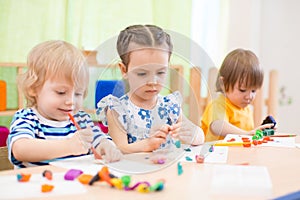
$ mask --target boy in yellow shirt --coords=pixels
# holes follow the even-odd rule
[[[256,94],[256,90],[262,88],[263,78],[263,71],[260,66],[257,56],[252,51],[241,49],[235,49],[226,56],[220,68],[216,83],[217,92],[221,92],[218,98],[210,102],[207,106],[202,117],[201,126],[206,136],[206,141],[211,141],[223,139],[228,134],[254,134],[257,129],[271,128],[274,124],[267,124],[254,128],[253,115],[250,105],[254,99]]]

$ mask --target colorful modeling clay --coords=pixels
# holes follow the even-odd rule
[[[79,179],[77,180],[83,184],[90,184],[88,183],[92,180],[93,176],[88,174],[83,174],[79,175],[77,179]]]
[[[54,186],[52,185],[47,184],[43,184],[41,187],[41,191],[44,193],[47,192],[51,192],[53,190]]]
[[[185,157],[186,161],[192,161],[193,159],[188,156]]]
[[[183,173],[183,169],[181,163],[179,162],[178,161],[177,166],[178,175],[181,175]]]
[[[66,180],[70,180],[73,181],[75,179],[80,175],[84,172],[83,171],[76,169],[72,169],[68,170],[64,176],[65,181]]]
[[[199,163],[204,163],[205,157],[200,155],[196,155],[195,158],[196,162]]]
[[[180,140],[178,140],[175,142],[175,146],[178,148],[182,147],[181,146],[181,144]]]
[[[44,177],[48,179],[48,180],[52,180],[53,176],[52,177],[52,172],[50,170],[46,170],[42,173],[43,177]]]
[[[104,181],[108,183],[109,185],[113,187],[121,190],[122,189],[126,191],[130,191],[135,190],[141,193],[146,193],[154,191],[159,191],[163,190],[165,181],[164,180],[160,180],[153,185],[151,186],[149,182],[145,181],[142,182],[138,182],[131,187],[130,188],[131,177],[126,175],[119,178],[110,173],[109,172],[108,168],[105,166],[90,180],[89,185],[91,185],[97,181]]]
[[[17,175],[17,180],[20,182],[28,182],[30,180],[31,174],[27,174],[22,173],[18,174]]]

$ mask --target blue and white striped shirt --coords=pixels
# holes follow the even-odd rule
[[[70,120],[64,121],[55,121],[49,120],[40,115],[35,109],[29,108],[25,108],[27,109],[22,109],[16,112],[11,123],[10,129],[10,133],[7,140],[8,152],[8,157],[12,164],[19,168],[42,165],[45,165],[54,160],[47,160],[39,162],[24,162],[17,160],[14,156],[12,152],[12,146],[15,141],[21,138],[33,138],[47,140],[59,140],[72,137],[77,130],[74,124]],[[74,115],[74,118],[81,128],[91,127],[94,133],[93,147],[96,147],[100,142],[100,140],[104,138],[111,139],[108,135],[104,134],[99,128],[98,126],[95,126],[90,116],[86,112],[80,111]],[[71,155],[67,157],[77,157]],[[61,157],[56,159],[62,159]]]

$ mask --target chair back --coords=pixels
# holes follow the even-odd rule
[[[8,170],[13,169],[13,166],[8,159],[8,149],[5,145],[4,147],[0,147],[0,170]]]
[[[120,80],[98,80],[97,82],[96,80],[95,95],[95,108],[97,108],[97,103],[104,97],[110,94],[115,95],[113,96],[119,97],[123,96],[125,93],[125,85],[124,81]]]
[[[9,134],[9,130],[8,128],[4,126],[0,126],[0,147],[6,146],[6,141]]]

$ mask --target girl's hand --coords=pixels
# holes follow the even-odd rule
[[[73,155],[75,155],[86,154],[89,150],[91,148],[94,135],[94,134],[91,128],[85,128],[87,129],[83,129],[76,131],[74,135],[71,139],[71,147],[73,150]]]
[[[166,124],[165,124],[161,126],[156,126],[151,129],[150,132],[150,137],[146,139],[148,146],[148,151],[152,151],[157,149],[161,146],[160,145],[166,142],[167,135],[169,134],[170,126]]]
[[[121,152],[111,140],[107,139],[102,139],[96,149],[96,152],[103,157],[106,162],[112,162],[119,161],[123,156],[123,154]],[[105,156],[102,156],[103,155]]]
[[[182,143],[194,145],[198,145],[204,143],[204,134],[201,128],[192,123],[191,121],[184,117],[182,121],[175,124],[171,126],[169,134],[174,138],[179,139]]]

